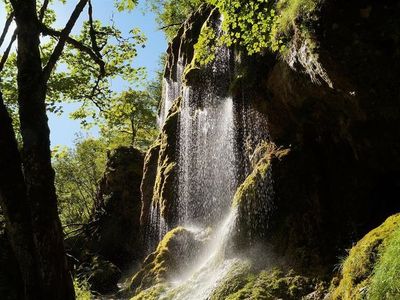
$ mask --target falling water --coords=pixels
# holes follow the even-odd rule
[[[237,258],[228,258],[226,255],[226,247],[228,246],[230,235],[235,224],[237,211],[232,209],[224,221],[218,225],[218,229],[212,237],[208,245],[203,252],[203,254],[198,258],[198,262],[193,266],[184,274],[171,283],[171,288],[159,298],[161,299],[198,300],[205,300],[209,298],[215,289],[238,264],[244,264],[244,262]]]
[[[182,83],[182,76],[184,67],[181,59],[179,59],[177,63],[176,80],[172,78],[163,78],[163,88],[162,97],[163,99],[159,113],[158,120],[158,124],[161,129],[164,124],[165,120],[172,105],[175,99],[181,95]]]
[[[220,98],[207,95],[205,108],[198,108],[187,101],[183,101],[181,114],[179,170],[179,208],[181,224],[210,225],[216,220],[220,220],[223,215],[228,211],[236,186],[236,163],[234,139],[234,129],[233,106],[232,98]],[[185,94],[184,99],[191,99],[191,92],[190,88],[185,88]]]
[[[160,208],[158,204],[152,204],[150,208],[150,220],[149,227],[148,225],[146,236],[147,234],[147,251],[149,252],[153,250],[157,245],[158,243],[168,231],[168,227],[166,222],[163,216],[160,211]]]
[[[157,121],[160,128],[162,128],[168,115],[169,111],[172,106],[173,102],[181,95],[182,83],[182,76],[184,67],[181,59],[179,59],[177,63],[176,74],[176,81],[172,78],[164,78],[163,80],[162,101]],[[160,204],[158,203],[152,203],[150,207],[149,220],[149,225],[146,230],[147,242],[147,251],[150,252],[155,249],[158,243],[169,230],[168,225],[164,217],[161,213]]]

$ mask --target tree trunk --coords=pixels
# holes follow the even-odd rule
[[[36,0],[26,0],[16,2],[14,9],[18,33],[18,54],[17,58],[18,76],[18,95],[19,111],[23,144],[22,158],[27,195],[32,207],[33,225],[33,231],[39,258],[39,265],[44,285],[43,289],[44,295],[43,299],[75,299],[72,281],[66,261],[61,223],[58,216],[57,201],[54,183],[54,172],[51,165],[50,138],[45,102],[47,86],[43,76],[39,46],[40,29],[36,13]]]
[[[15,255],[19,263],[19,267],[22,279],[24,283],[24,295],[26,295],[26,299],[39,299],[42,294],[42,284],[39,271],[37,258],[32,229],[32,219],[29,202],[26,195],[26,188],[22,171],[21,161],[11,119],[4,105],[1,93],[0,94],[0,147],[1,151],[0,160],[0,203],[3,209],[6,220],[7,232],[10,241]]]
[[[132,147],[136,146],[135,145],[136,138],[137,132],[136,127],[134,121],[134,116],[132,113],[130,117],[131,129],[132,133],[131,138]]]

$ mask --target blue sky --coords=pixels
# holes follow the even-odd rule
[[[112,17],[116,25],[122,32],[128,34],[129,30],[136,27],[141,29],[147,38],[146,47],[138,49],[138,54],[133,65],[146,67],[149,78],[153,78],[157,69],[160,55],[167,49],[167,42],[163,33],[158,28],[154,14],[146,10],[146,0],[140,0],[137,8],[131,12],[118,12],[114,6],[114,0],[92,0],[95,18],[100,20],[104,23],[108,23]],[[89,132],[82,131],[80,127],[79,121],[75,121],[68,118],[68,112],[71,112],[76,106],[71,104],[64,107],[65,113],[60,117],[49,113],[49,124],[51,131],[51,140],[52,146],[60,145],[71,146],[78,135],[96,135],[96,129]],[[73,9],[76,2],[70,0],[64,5],[58,2],[52,6],[57,14],[57,18],[56,27],[62,28],[69,18],[70,13]],[[129,86],[120,80],[113,80],[113,87],[117,90],[125,89]],[[87,18],[86,9],[75,26],[75,34],[79,29],[81,24]],[[5,19],[4,7],[0,7],[0,26],[3,26]]]

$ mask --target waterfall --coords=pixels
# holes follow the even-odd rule
[[[235,135],[236,112],[233,99],[228,94],[231,73],[231,54],[229,48],[221,47],[218,52],[215,60],[201,76],[195,87],[183,86],[179,83],[167,83],[165,107],[169,105],[168,101],[174,93],[169,91],[179,86],[182,95],[181,110],[179,120],[178,197],[178,224],[201,234],[209,228],[214,229],[202,254],[197,258],[195,263],[171,282],[169,288],[160,299],[200,300],[209,298],[216,287],[241,260],[234,258],[227,258],[226,253],[229,242],[230,234],[236,223],[237,210],[231,208],[232,200],[238,184],[238,147]]]
[[[231,49],[223,46],[216,49],[214,61],[202,69],[195,71],[195,85],[186,85],[182,83],[182,75],[185,66],[180,58],[175,62],[176,67],[172,69],[174,73],[164,80],[164,99],[160,112],[159,121],[162,126],[175,99],[181,97],[177,136],[177,183],[176,216],[174,215],[177,225],[182,226],[199,236],[198,240],[205,241],[204,249],[194,262],[168,282],[168,286],[159,299],[194,300],[208,300],[217,286],[236,268],[248,263],[245,259],[232,257],[229,247],[232,234],[239,219],[237,208],[232,208],[232,201],[239,184],[252,170],[252,159],[249,155],[254,152],[261,140],[268,140],[266,122],[260,113],[249,108],[245,100],[234,99],[229,94],[234,68],[234,64]],[[162,216],[158,204],[150,207],[150,222],[153,232],[153,238],[159,242],[169,227]],[[220,20],[214,20],[214,26],[221,35]],[[244,137],[250,140],[240,140],[237,135],[238,131]]]

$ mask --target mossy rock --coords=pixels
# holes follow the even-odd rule
[[[132,298],[130,299],[133,300],[154,300],[159,299],[161,295],[167,291],[167,289],[166,285],[162,284],[158,284],[154,286],[142,291]]]
[[[342,269],[342,277],[337,287],[333,289],[332,296],[333,299],[341,299],[345,300],[350,299],[368,299],[368,289],[373,279],[376,266],[379,262],[379,257],[385,255],[386,249],[390,247],[391,238],[395,232],[400,231],[400,214],[397,214],[388,218],[382,225],[372,230],[366,235],[351,249],[348,257],[344,262]],[[400,297],[400,290],[397,296]],[[389,298],[381,298],[384,299],[391,299]]]
[[[253,170],[245,180],[239,187],[234,196],[232,206],[238,210],[236,229],[234,236],[234,240],[235,246],[239,249],[246,248],[264,238],[268,223],[267,217],[273,208],[272,198],[273,194],[272,178],[271,173],[272,163],[274,159],[280,159],[289,153],[289,149],[278,149],[272,144],[262,143],[254,152],[251,159]]]
[[[199,239],[198,241],[194,233],[182,227],[177,227],[167,233],[159,244],[156,250],[146,258],[140,271],[133,276],[129,288],[129,290],[124,293],[132,294],[136,294],[158,284],[163,284],[169,279],[180,274],[184,270],[192,263],[201,249],[202,243]]]
[[[255,299],[278,300],[278,299],[293,300],[303,299],[315,291],[319,286],[317,280],[298,275],[293,271],[286,272],[276,269],[271,270],[265,270],[256,274],[246,271],[239,276],[235,277],[232,282],[226,282],[228,288],[218,287],[216,291],[230,291],[227,293],[223,293],[215,294],[219,296],[211,299],[224,299],[228,300],[251,299]]]
[[[251,272],[251,264],[247,261],[238,261],[230,271],[229,273],[223,280],[216,288],[210,296],[210,300],[217,300],[224,299],[228,296],[236,292],[241,289],[250,281],[255,277]]]
[[[159,155],[160,151],[161,135],[157,139],[149,149],[146,154],[144,162],[143,176],[141,184],[142,204],[140,224],[145,227],[148,221],[150,212],[150,208],[152,203],[154,189],[157,171]]]
[[[177,198],[176,190],[177,178],[177,167],[176,167],[178,143],[177,137],[178,133],[179,118],[181,102],[182,98],[178,97],[174,102],[165,121],[159,140],[159,145],[158,164],[154,186],[152,202],[153,206],[159,206],[162,214],[170,226],[174,226],[174,216],[176,216],[176,205],[175,201]]]

